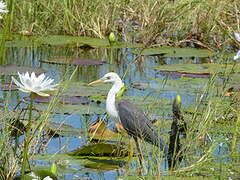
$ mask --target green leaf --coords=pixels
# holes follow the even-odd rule
[[[86,46],[86,45],[93,48],[126,48],[141,47],[144,45],[140,44],[137,44],[121,42],[116,42],[110,46],[108,39],[103,39],[87,37],[78,37],[72,36],[54,35],[50,35],[42,37],[36,39],[37,42],[41,44],[56,45],[69,45]]]
[[[55,175],[57,175],[57,167],[55,163],[53,162],[51,166],[50,171]]]
[[[94,105],[89,104],[87,105],[74,105],[68,104],[64,105],[60,104],[58,104],[50,111],[54,113],[65,114],[81,114],[79,115],[86,114],[103,114],[105,113],[105,109],[101,107]],[[35,108],[37,108],[37,109],[45,112],[48,108],[48,104],[37,104],[36,103]]]
[[[238,64],[234,66],[233,64],[225,64],[209,63],[205,63],[203,64],[172,64],[157,66],[154,67],[154,69],[162,71],[179,72],[185,74],[183,73],[200,74],[206,73],[213,74],[221,74],[230,73],[234,67],[234,72],[240,72],[240,65]]]
[[[23,178],[27,180],[38,179],[43,179],[48,176],[54,180],[57,180],[57,176],[53,173],[50,171],[49,167],[35,167],[35,169],[29,173],[25,175],[25,178]]]
[[[161,55],[164,57],[208,57],[213,56],[217,53],[208,50],[206,49],[187,48],[182,48],[166,46],[160,46],[162,47],[152,48],[147,48],[142,51],[140,50],[133,51],[134,54],[146,55],[147,56]]]
[[[82,133],[82,131],[78,128],[74,128],[73,126],[62,123],[51,122],[47,122],[49,123],[46,126],[46,128],[48,132],[49,135],[56,136],[73,137],[79,137]]]
[[[100,84],[96,86],[87,86],[87,84],[82,82],[66,82],[62,84],[66,86],[66,88],[63,93],[65,94],[63,95],[78,96],[91,96],[98,95],[106,96],[111,87],[111,84]]]
[[[93,158],[102,157],[127,157],[130,153],[125,147],[119,144],[101,143],[96,143],[98,144],[93,144],[87,145],[68,153],[69,155],[74,156]]]
[[[104,61],[96,60],[80,58],[81,57],[52,57],[46,60],[39,60],[42,62],[52,64],[67,65],[71,65],[86,66],[97,65],[101,65],[107,62]]]

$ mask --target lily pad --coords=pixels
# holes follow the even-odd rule
[[[31,40],[14,40],[12,41],[7,41],[5,45],[7,47],[31,47],[36,46],[38,45]]]
[[[60,103],[63,104],[89,104],[88,98],[87,97],[75,96],[71,96],[65,95],[64,96],[60,96],[56,97],[58,98]],[[39,103],[47,103],[51,102],[54,98],[56,98],[55,96],[51,96],[45,97],[37,95],[36,94],[33,98],[33,101]],[[30,97],[28,96],[29,97],[24,97],[25,100],[30,101]]]
[[[70,165],[72,166],[67,166],[62,169],[61,167],[58,167],[58,172],[61,173],[63,172],[64,175],[69,174],[69,172],[72,173],[72,169],[69,168],[74,165],[78,166],[80,165],[87,168],[91,169],[91,173],[92,171],[92,169],[102,170],[106,170],[117,169],[121,167],[125,164],[127,163],[128,157],[121,157],[123,158],[117,157],[108,157],[110,156],[102,157],[98,157],[92,158],[76,156],[68,155],[70,154],[67,153],[63,154],[55,154],[35,155],[33,158],[37,160],[45,160],[50,161],[48,160],[62,162]],[[78,172],[82,170],[77,169],[77,173]],[[74,173],[76,171],[75,169]]]
[[[157,73],[164,72],[178,72],[184,74],[190,73],[191,74],[209,74],[214,75],[212,74],[217,74],[222,75],[220,74],[228,73],[232,71],[232,68],[234,68],[234,72],[240,72],[240,65],[235,65],[235,67],[231,64],[225,64],[209,63],[206,63],[202,64],[172,64],[157,66],[153,68],[160,71]]]
[[[233,86],[228,89],[225,93],[224,95],[227,96],[232,96],[232,95],[240,92],[240,86],[238,85],[234,86]]]
[[[79,137],[82,133],[81,129],[75,128],[73,126],[62,123],[50,122],[48,122],[47,127],[46,125],[48,133],[50,136],[57,137],[61,136],[68,137]]]
[[[63,93],[66,95],[73,96],[71,95],[78,96],[90,96],[101,95],[106,96],[111,87],[111,84],[100,84],[96,86],[87,86],[87,84],[82,82],[65,82],[67,83],[67,87],[64,91]]]
[[[18,90],[18,88],[15,84],[9,83],[3,83],[5,84],[0,84],[0,90],[3,91],[17,90]]]
[[[101,107],[94,105],[89,104],[87,105],[81,105],[61,104],[57,104],[51,111],[52,113],[67,114],[78,114],[83,115],[83,114],[87,115],[94,114],[103,114],[105,113],[105,109]],[[35,104],[34,107],[39,110],[45,112],[48,108],[48,104]]]
[[[40,74],[45,72],[46,71],[41,68],[28,66],[20,66],[12,64],[8,65],[6,65],[0,66],[0,75],[17,75],[18,71],[20,73],[30,72],[28,73],[35,72],[36,74]]]
[[[106,63],[106,61],[102,61],[89,59],[85,59],[78,57],[54,57],[50,58],[46,60],[39,60],[42,62],[51,64],[68,65],[75,65],[84,66],[97,65],[101,65],[105,63]]]
[[[102,48],[130,48],[143,47],[143,44],[137,43],[119,42],[117,41],[111,45],[110,44],[108,39],[103,39],[88,37],[71,36],[65,35],[48,35],[39,37],[33,36],[25,36],[13,35],[11,40],[6,41],[6,47],[30,47],[34,46],[35,47],[43,45],[58,46],[64,46],[68,45],[73,46],[77,46],[83,49]],[[0,38],[1,40],[1,36],[0,34]]]
[[[103,140],[118,141],[122,136],[119,134],[107,128],[107,126],[105,122],[100,120],[97,120],[97,121],[93,123],[90,127],[88,131],[88,133],[91,139]]]
[[[129,157],[127,156],[131,153],[127,150],[127,148],[119,144],[102,143],[98,143],[96,144],[92,144],[84,146],[78,149],[68,153],[69,155],[73,156],[77,156],[90,158],[93,157],[93,158],[100,157]]]
[[[169,71],[171,72],[167,71],[160,71],[159,74],[166,76],[181,77],[197,78],[208,78],[210,77],[210,73],[196,73],[192,74],[192,73],[181,72],[177,72]]]
[[[84,164],[84,167],[92,169],[101,170],[107,171],[108,170],[118,169],[120,168],[128,162],[124,161],[114,161],[110,160],[112,161],[100,160],[91,160],[94,162],[91,162]]]
[[[103,39],[87,37],[78,37],[72,36],[54,35],[47,35],[49,36],[40,37],[36,39],[37,43],[41,44],[54,45],[76,45],[80,47],[86,46],[94,48],[124,48],[142,47],[143,45],[141,44],[121,42],[117,42],[110,46],[108,39]]]
[[[152,48],[147,48],[142,51],[141,50],[135,51],[132,53],[137,54],[148,56],[162,55],[164,57],[208,57],[213,56],[217,53],[208,50],[206,49],[187,48],[181,48],[166,46],[160,46],[162,47]]]

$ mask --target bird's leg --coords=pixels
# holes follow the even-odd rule
[[[141,168],[145,168],[143,166],[143,161],[142,163],[143,158],[142,154],[138,141],[137,137],[134,137],[134,138],[136,145],[138,153],[138,156],[139,162],[141,166]]]

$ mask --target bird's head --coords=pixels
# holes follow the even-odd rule
[[[117,83],[121,84],[119,83],[123,84],[121,79],[118,74],[113,72],[108,72],[110,73],[105,74],[103,77],[88,84],[89,86],[101,83],[106,83],[108,82],[113,83]]]

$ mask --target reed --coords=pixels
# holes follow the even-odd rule
[[[231,38],[231,32],[236,32],[240,31],[239,22],[239,5],[238,0],[225,0],[219,1],[215,0],[211,1],[187,0],[176,1],[156,0],[145,1],[139,0],[133,1],[107,0],[103,2],[99,0],[90,1],[80,0],[45,1],[43,0],[36,2],[26,0],[20,1],[16,1],[8,0],[8,4],[12,4],[13,9],[11,16],[14,17],[9,27],[12,32],[28,35],[65,34],[79,36],[92,36],[102,38],[106,38],[110,32],[116,32],[120,36],[124,36],[124,40],[131,41],[134,33],[134,39],[145,43],[147,46],[159,44],[167,44],[181,46],[185,46],[206,47],[211,49],[225,47]]]

